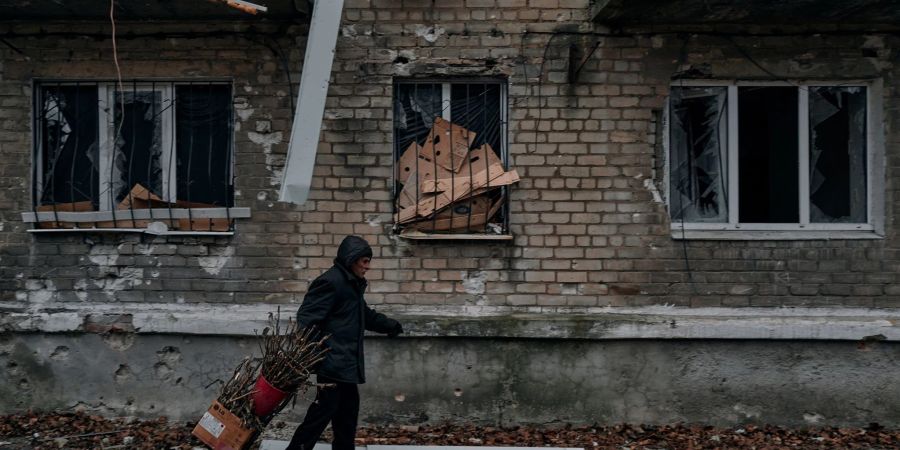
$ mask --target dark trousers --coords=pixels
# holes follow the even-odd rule
[[[294,434],[286,450],[312,450],[327,425],[331,421],[334,438],[332,445],[333,450],[355,450],[354,440],[356,434],[359,405],[359,396],[357,384],[339,382],[322,376],[318,376],[318,384],[333,383],[333,387],[318,387],[316,399],[310,406],[303,421]]]

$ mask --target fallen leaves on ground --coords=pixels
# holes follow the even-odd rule
[[[356,445],[430,445],[560,447],[595,449],[639,450],[686,449],[749,449],[764,450],[787,449],[887,449],[900,448],[900,430],[887,430],[876,424],[863,428],[789,428],[764,425],[748,425],[741,427],[726,428],[698,425],[683,425],[545,426],[500,427],[444,424],[362,427],[358,432]],[[190,434],[194,423],[174,423],[161,418],[155,420],[111,419],[79,412],[75,413],[34,413],[0,416],[0,448],[31,449],[170,449],[189,450],[203,445]],[[273,426],[285,426],[277,421]]]
[[[202,444],[190,434],[194,424],[183,423],[179,424],[170,423],[164,416],[154,420],[142,420],[121,418],[111,419],[79,412],[73,413],[30,413],[19,415],[0,416],[0,448],[9,448],[39,450],[54,449],[160,449],[170,449],[189,450]]]
[[[563,447],[593,449],[755,449],[759,450],[840,448],[845,449],[891,449],[900,447],[900,430],[888,431],[875,424],[865,428],[816,428],[794,429],[781,427],[749,425],[741,427],[725,428],[697,425],[668,425],[660,426],[623,424],[612,426],[518,427],[505,428],[481,427],[470,425],[448,425],[413,427],[373,427],[360,429],[356,444],[374,444],[496,446]]]

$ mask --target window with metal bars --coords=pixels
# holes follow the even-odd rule
[[[232,90],[230,82],[135,81],[121,83],[74,81],[57,82],[43,81],[35,85],[35,128],[34,215],[30,216],[39,228],[146,228],[153,222],[167,230],[194,231],[229,231],[233,229],[233,165]]]
[[[395,181],[394,185],[395,229],[402,234],[458,234],[508,235],[508,185],[519,180],[515,171],[508,171],[506,85],[504,81],[493,79],[456,79],[452,80],[396,80],[394,86],[394,129]]]

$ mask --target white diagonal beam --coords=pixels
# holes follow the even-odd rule
[[[304,59],[300,84],[279,200],[283,202],[302,204],[307,200],[313,172],[331,71],[344,0],[321,0],[315,2]]]

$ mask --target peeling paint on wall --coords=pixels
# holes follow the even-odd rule
[[[30,303],[29,308],[35,310],[41,307],[41,304],[54,300],[57,294],[56,286],[52,280],[38,280],[32,279],[26,281],[27,299]]]
[[[758,407],[755,407],[738,403],[732,406],[732,408],[734,411],[742,416],[742,419],[747,419],[756,418],[760,417],[761,413]]]
[[[819,425],[826,419],[823,415],[816,413],[803,413],[803,419],[805,423],[812,425]]]
[[[265,133],[260,133],[251,131],[247,133],[250,141],[263,147],[265,158],[266,169],[271,172],[270,185],[277,186],[281,183],[285,162],[285,155],[276,155],[272,153],[272,147],[283,142],[283,132]]]
[[[464,271],[462,274],[462,282],[465,292],[472,295],[483,295],[485,291],[486,278],[487,274],[483,271],[470,272]]]
[[[368,215],[366,218],[366,222],[369,226],[374,227],[380,227],[382,220],[380,216],[376,214],[372,214],[374,215]]]
[[[198,257],[201,268],[210,275],[218,275],[223,267],[227,264],[230,259],[234,254],[234,248],[230,246],[219,249],[210,249],[212,256]]]
[[[115,271],[108,272],[106,278],[92,280],[95,285],[102,290],[107,297],[111,300],[115,299],[116,293],[121,291],[141,285],[144,280],[144,270],[140,268],[128,267],[122,267]]]
[[[644,187],[650,192],[655,203],[663,204],[664,203],[661,195],[656,185],[652,179],[646,178],[643,182]]]
[[[443,28],[438,26],[428,25],[417,25],[415,31],[416,35],[424,39],[429,42],[433,43],[442,35],[447,31]]]
[[[249,119],[255,111],[255,109],[249,107],[249,103],[246,98],[236,97],[233,104],[235,113],[242,122],[249,120]]]

